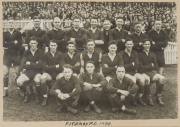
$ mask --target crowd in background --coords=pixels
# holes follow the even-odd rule
[[[90,26],[90,22],[89,22],[91,17],[97,17],[99,25],[98,26],[101,30],[104,19],[109,19],[112,24],[111,28],[115,28],[115,19],[118,17],[124,17],[124,29],[132,32],[133,23],[137,21],[141,21],[145,31],[146,32],[152,29],[155,19],[160,19],[163,23],[162,28],[167,31],[170,36],[175,36],[177,27],[176,14],[176,3],[172,2],[3,2],[3,20],[8,20],[11,16],[16,20],[28,20],[33,19],[34,16],[38,16],[42,19],[53,19],[54,17],[58,17],[64,21],[71,21],[74,15],[79,15],[82,19],[83,27],[87,30]],[[69,23],[64,23],[63,26],[66,27],[70,27]],[[177,41],[173,39],[169,41]]]

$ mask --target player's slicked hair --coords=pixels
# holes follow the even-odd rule
[[[38,42],[37,39],[37,37],[33,36],[31,38],[30,36],[29,42],[33,41],[31,40]]]
[[[117,41],[113,40],[108,43],[108,47],[113,44],[115,44],[117,46],[118,45]]]
[[[90,63],[94,65],[94,61],[87,61],[86,64],[87,67],[87,63],[88,64]]]
[[[65,68],[68,68],[72,70],[72,66],[69,64],[65,64],[63,67],[63,72]]]
[[[79,15],[75,15],[74,17],[73,15],[73,22],[75,19],[79,19],[81,22],[81,17]]]
[[[89,42],[94,42],[95,44],[94,39],[88,39],[86,42],[86,46],[88,43]]]

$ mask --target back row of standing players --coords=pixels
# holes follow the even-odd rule
[[[36,102],[39,103],[39,89],[43,95],[44,99],[42,103],[43,106],[47,105],[49,89],[48,84],[50,80],[57,80],[56,82],[50,91],[50,93],[58,98],[60,103],[75,115],[78,111],[72,107],[77,104],[78,99],[77,95],[82,89],[88,101],[84,111],[90,111],[91,106],[98,114],[102,110],[95,104],[94,95],[94,91],[102,91],[101,86],[110,92],[109,96],[112,107],[112,111],[117,111],[120,109],[125,112],[132,114],[136,112],[125,107],[122,102],[127,96],[131,95],[133,105],[137,105],[135,96],[137,96],[139,103],[144,106],[147,104],[154,105],[151,95],[150,87],[153,82],[156,82],[156,97],[157,101],[160,105],[164,105],[162,98],[162,94],[164,83],[164,76],[162,76],[165,63],[164,56],[164,49],[168,43],[168,36],[166,32],[161,29],[162,22],[156,19],[153,30],[149,31],[148,35],[142,33],[142,26],[140,22],[134,23],[135,32],[130,34],[122,28],[124,22],[121,17],[116,19],[116,28],[110,30],[111,24],[109,20],[104,20],[104,29],[102,31],[97,28],[97,18],[91,18],[91,28],[87,30],[80,28],[80,17],[74,16],[72,29],[71,29],[66,32],[60,29],[60,20],[57,16],[53,20],[53,29],[46,33],[45,31],[40,29],[40,20],[37,16],[33,18],[34,28],[26,32],[26,42],[29,48],[21,56],[22,44],[22,37],[21,33],[14,29],[14,21],[9,19],[9,30],[3,33],[3,40],[4,54],[3,58],[4,88],[4,97],[8,95],[9,70],[12,65],[15,69],[17,85],[21,92],[24,92],[24,102],[28,102],[29,98],[28,81],[33,80],[36,85],[32,87],[36,96]],[[72,77],[75,82],[77,77],[80,83],[76,83],[67,79]],[[65,84],[69,87],[63,87],[56,84]],[[142,98],[145,94],[146,104]],[[69,105],[70,101],[74,104]],[[80,88],[77,84],[81,84]],[[68,103],[64,100],[68,99]],[[57,110],[60,111],[61,107]],[[72,71],[68,71],[69,68]]]

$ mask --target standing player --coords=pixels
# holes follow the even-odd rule
[[[3,46],[4,50],[3,59],[3,74],[4,90],[3,97],[8,96],[8,91],[9,75],[10,67],[13,67],[15,71],[15,81],[19,74],[19,68],[21,61],[21,57],[20,50],[22,46],[22,36],[20,32],[16,30],[15,31],[14,24],[15,26],[13,18],[8,21],[8,30],[5,32],[3,32]]]
[[[101,62],[102,54],[100,52],[96,51],[95,50],[95,44],[94,40],[90,39],[88,41],[87,39],[86,46],[86,51],[82,53],[80,58],[81,60],[81,73],[84,72],[85,66],[87,61],[93,61],[95,66],[95,72],[100,73],[102,73]]]
[[[142,33],[142,27],[141,22],[136,22],[134,25],[135,32],[128,36],[130,36],[130,37],[133,41],[134,45],[133,49],[138,53],[142,52],[143,50],[143,46],[142,46],[144,39],[146,39],[148,36],[146,34]]]
[[[26,34],[25,43],[28,44],[29,44],[30,40],[29,41],[30,37],[36,36],[35,37],[37,38],[38,44],[38,48],[44,50],[45,46],[44,48],[45,44],[45,40],[46,32],[43,30],[41,30],[40,25],[41,22],[39,17],[38,16],[34,16],[33,20],[34,28],[32,30],[28,30]]]
[[[91,18],[90,23],[91,23],[91,27],[87,32],[87,39],[93,39],[95,43],[96,47],[95,45],[95,50],[99,51],[97,52],[102,52],[103,49],[102,48],[104,44],[104,39],[102,31],[100,31],[97,27],[98,22],[97,18]]]
[[[73,108],[73,107],[78,105],[78,101],[79,95],[81,91],[81,88],[78,80],[77,77],[72,75],[72,69],[71,65],[65,64],[63,67],[63,77],[57,80],[50,91],[50,94],[58,98],[58,101],[61,105],[58,107],[57,112],[62,112],[64,106],[67,110],[74,114],[77,114],[78,112],[79,111]]]
[[[136,84],[135,84],[133,80],[125,76],[125,68],[122,66],[118,66],[116,70],[116,75],[112,78],[107,86],[107,89],[109,93],[109,98],[112,108],[112,112],[116,112],[120,109],[124,112],[126,113],[135,115],[136,113],[136,111],[131,109],[126,108],[124,104],[123,103],[127,97],[128,96],[135,94],[136,94],[138,88]]]
[[[164,69],[165,63],[164,53],[164,49],[168,44],[168,34],[166,32],[161,29],[162,23],[162,21],[160,20],[156,20],[154,25],[154,29],[150,31],[149,32],[148,34],[150,39],[151,39],[152,42],[151,49],[155,54],[157,59],[158,65],[158,71],[161,75],[162,74]]]
[[[87,99],[87,107],[85,107],[85,111],[87,112],[91,111],[91,107],[93,108],[96,113],[101,113],[101,109],[94,103],[98,101],[99,101],[103,91],[103,87],[104,89],[107,83],[106,79],[101,75],[97,73],[94,72],[95,68],[94,62],[92,61],[87,61],[86,64],[86,68],[87,72],[80,75],[79,79],[83,89],[83,96],[84,94],[86,101]]]
[[[102,58],[102,69],[104,76],[105,78],[106,76],[106,79],[109,83],[109,81],[116,73],[117,66],[122,65],[123,65],[123,61],[121,56],[117,54],[117,43],[116,41],[112,41],[108,43],[108,48],[109,52],[108,53],[103,55]]]
[[[104,42],[103,49],[103,53],[108,53],[108,48],[109,36],[111,24],[110,20],[104,20],[103,25],[103,32]]]
[[[17,82],[17,84],[20,88],[25,94],[24,103],[27,103],[29,99],[30,95],[29,91],[27,90],[26,92],[26,86],[29,86],[29,84],[27,84],[28,81],[33,80],[35,82],[35,86],[33,86],[35,94],[36,94],[36,103],[39,103],[39,94],[37,90],[39,88],[40,84],[41,71],[42,59],[42,54],[43,54],[42,50],[38,49],[38,44],[37,39],[36,37],[32,37],[28,40],[30,41],[29,44],[30,49],[26,50],[24,53],[22,60],[21,66],[22,74],[18,77]]]
[[[84,49],[85,43],[87,38],[86,34],[86,30],[82,28],[80,28],[80,22],[81,20],[79,16],[74,16],[73,21],[73,28],[71,29],[67,32],[67,40],[73,42],[77,43],[76,44],[76,47],[77,51],[83,51]]]
[[[142,97],[144,90],[145,80],[143,76],[139,73],[137,73],[137,71],[139,68],[139,61],[137,52],[133,50],[133,48],[134,44],[132,39],[128,38],[126,40],[125,46],[125,50],[121,51],[120,54],[122,57],[124,65],[126,71],[126,75],[124,75],[130,78],[137,84],[139,88],[138,91],[138,100],[141,105],[145,106],[146,104],[143,102]],[[136,105],[137,105],[136,100],[135,102],[135,98],[132,100],[134,100],[133,104]]]
[[[56,40],[50,40],[50,44],[49,45],[50,51],[45,53],[43,57],[42,69],[43,73],[41,77],[41,89],[44,99],[43,103],[42,101],[42,106],[46,106],[47,104],[48,93],[48,89],[47,82],[49,83],[50,81],[58,79],[58,78],[62,76],[61,75],[60,73],[62,72],[63,60],[62,53],[61,53],[58,51],[57,50],[58,45]]]
[[[76,47],[76,44],[73,42],[71,42],[69,41],[66,47],[67,47],[68,51],[63,55],[64,57],[64,64],[68,64],[72,66],[73,75],[78,76],[80,73],[81,64],[80,63],[80,53],[79,53],[75,51]]]
[[[116,19],[116,28],[115,28],[111,30],[110,29],[109,39],[110,41],[114,40],[118,42],[118,47],[117,45],[118,49],[118,53],[119,52],[125,49],[125,40],[128,35],[128,32],[123,29],[122,27],[124,23],[123,18],[119,17]]]
[[[145,40],[143,43],[143,49],[144,47],[143,53],[142,51],[139,55],[140,68],[140,72],[145,78],[146,85],[145,86],[145,95],[147,98],[147,103],[150,105],[154,105],[154,104],[151,97],[151,91],[150,87],[151,83],[156,82],[156,99],[158,104],[163,105],[164,105],[163,101],[162,100],[162,93],[164,85],[164,81],[165,77],[160,74],[157,73],[158,66],[155,54],[154,53],[150,51],[151,43],[150,45],[150,40]]]
[[[50,41],[50,40],[54,40],[56,41],[58,45],[58,49],[57,50],[61,52],[65,52],[66,47],[65,49],[67,39],[66,32],[64,32],[64,31],[60,29],[61,23],[60,18],[58,17],[54,17],[53,21],[52,25],[53,23],[53,29],[49,31],[48,32],[46,35],[46,46],[49,47]]]

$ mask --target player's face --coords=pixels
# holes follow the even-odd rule
[[[145,43],[144,41],[143,47],[145,51],[146,49],[146,51],[150,49],[151,43],[150,45],[150,41],[146,41]]]
[[[142,25],[140,24],[136,24],[135,27],[135,32],[137,33],[141,33]]]
[[[80,26],[80,19],[74,19],[73,24],[75,28],[79,28]]]
[[[117,19],[116,22],[116,26],[118,27],[122,27],[123,23],[123,19]]]
[[[127,50],[130,51],[132,50],[133,46],[134,46],[133,41],[127,41],[125,44]]]
[[[118,67],[116,71],[117,77],[121,79],[124,78],[125,74],[125,68],[123,67]]]
[[[155,24],[154,25],[156,30],[160,30],[162,25],[162,22],[160,21],[155,21]]]
[[[52,42],[51,41],[49,47],[51,52],[56,52],[57,48],[57,44]]]
[[[34,40],[31,40],[29,43],[30,48],[32,49],[36,49],[37,48],[38,42]]]
[[[103,24],[103,28],[106,30],[109,30],[111,26],[111,23],[109,21],[105,21]]]
[[[15,22],[14,24],[14,20],[9,20],[8,23],[8,27],[10,28],[14,28]]]
[[[86,69],[89,74],[92,74],[94,72],[95,68],[95,67],[92,63],[88,63],[86,66]]]
[[[109,48],[109,53],[113,53],[112,54],[116,53],[117,49],[117,45],[115,44],[111,44],[110,46],[109,44],[108,50]]]
[[[87,43],[87,50],[90,51],[94,51],[95,45],[93,41],[91,41]]]
[[[70,79],[73,72],[72,71],[70,68],[64,68],[63,73],[64,77],[66,80]]]
[[[98,22],[97,23],[97,19],[91,19],[91,27],[94,27],[92,28],[96,27]]]
[[[68,51],[70,52],[74,52],[75,50],[75,45],[73,44],[69,44],[67,47]]]
[[[39,28],[40,26],[40,19],[34,19],[33,23],[34,21],[34,26],[35,28]]]
[[[59,18],[55,18],[53,22],[54,28],[59,29],[61,24],[61,22]]]

